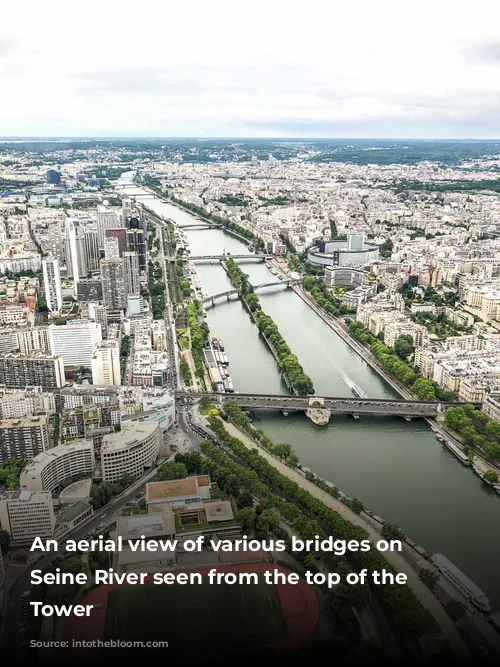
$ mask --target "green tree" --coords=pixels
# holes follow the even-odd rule
[[[210,400],[208,396],[203,396],[200,400],[199,404],[200,408],[205,410],[211,405]]]
[[[428,568],[422,568],[419,572],[419,578],[429,589],[433,590],[436,584],[439,579],[439,573],[435,570]]]
[[[444,608],[447,613],[453,621],[457,621],[461,619],[466,613],[467,609],[466,605],[462,602],[456,599],[452,599],[444,604]]]
[[[386,522],[383,526],[381,532],[382,537],[386,540],[395,540],[395,539],[399,540],[404,541],[406,536],[405,535],[399,526]]]
[[[352,498],[349,502],[349,506],[352,511],[359,515],[364,509],[363,503],[358,499],[356,498]]]
[[[188,473],[187,469],[184,463],[175,461],[167,461],[158,467],[156,475],[156,481],[164,481],[178,479],[183,479],[187,477]]]
[[[414,350],[413,339],[411,335],[401,335],[396,339],[394,346],[394,350],[397,355],[400,359],[404,361],[412,354]]]
[[[274,509],[265,509],[259,516],[256,522],[256,529],[264,533],[268,533],[272,531],[279,526],[280,519],[279,512]]]
[[[304,564],[306,568],[311,569],[316,567],[316,559],[314,555],[315,554],[309,553],[305,556],[304,560]]]
[[[245,507],[238,512],[236,516],[236,520],[242,526],[244,533],[251,533],[254,529],[257,517],[256,513],[253,509],[249,507]]]
[[[489,469],[484,473],[483,478],[485,481],[491,484],[495,484],[497,483],[499,479],[499,475],[498,474],[495,470]]]
[[[253,507],[253,498],[251,493],[246,490],[243,490],[236,499],[236,504],[239,510],[248,507]]]
[[[483,450],[486,456],[491,459],[500,459],[500,444],[496,442],[485,442],[483,448]]]

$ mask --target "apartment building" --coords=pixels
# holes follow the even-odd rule
[[[42,259],[42,264],[44,283],[44,289],[46,302],[50,312],[54,315],[59,314],[62,310],[63,305],[59,260],[55,257],[50,257]]]
[[[52,492],[60,487],[66,481],[74,477],[84,475],[90,477],[93,472],[95,463],[93,443],[82,442],[55,447],[37,455],[23,470],[20,476],[20,489],[35,493],[40,492]]]
[[[13,419],[42,413],[53,414],[56,408],[54,394],[49,392],[43,392],[41,387],[28,387],[24,390],[8,389],[4,386],[0,386],[0,419]]]
[[[5,530],[10,534],[12,541],[15,545],[30,545],[36,537],[43,539],[49,539],[53,538],[56,521],[53,507],[51,494],[47,492],[35,493],[28,491],[16,490],[18,491],[7,491],[0,495],[0,524],[1,530]]]
[[[384,343],[389,347],[393,347],[400,336],[405,335],[411,336],[414,346],[417,347],[426,345],[428,341],[428,333],[426,327],[415,323],[408,318],[399,320],[395,322],[386,324],[384,332]]]
[[[110,341],[104,341],[96,344],[92,353],[91,364],[93,383],[97,386],[116,386],[121,385],[120,350],[118,339]]]
[[[27,386],[40,386],[46,390],[53,390],[63,387],[65,383],[65,378],[63,360],[62,356],[58,355],[53,356],[42,353],[34,353],[28,356],[19,354],[8,354],[0,355],[0,385],[4,385],[10,388],[24,388]]]
[[[90,368],[93,349],[95,344],[102,341],[102,332],[101,325],[95,322],[88,320],[75,320],[63,326],[53,325],[49,325],[49,341],[51,354],[56,355],[62,355],[64,366],[85,366]]]
[[[116,482],[125,474],[130,474],[137,477],[143,474],[147,469],[151,468],[154,462],[158,457],[162,440],[162,431],[159,423],[154,421],[145,421],[128,424],[119,432],[106,435],[102,438],[101,459],[102,474],[105,481]]]
[[[18,305],[5,305],[0,307],[0,326],[4,327],[15,326],[31,326],[34,322],[34,311],[27,307]]]
[[[481,410],[488,418],[496,421],[500,421],[500,392],[496,391],[490,392],[484,392]]]
[[[40,453],[45,451],[49,446],[48,428],[47,419],[45,415],[32,416],[12,419],[4,419],[0,420],[0,464],[10,459],[30,459]]]

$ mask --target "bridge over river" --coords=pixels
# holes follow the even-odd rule
[[[264,261],[273,257],[272,255],[268,254],[235,254],[227,255],[229,254],[206,255],[184,255],[182,259],[189,261],[201,262],[202,261],[227,260],[231,259],[240,262],[257,260],[260,261]],[[166,258],[167,261],[172,262],[176,261],[175,256],[170,258]]]
[[[240,297],[240,291],[237,288],[202,298],[202,303],[206,306],[214,306],[216,300],[223,299],[230,300],[231,296],[236,296]],[[256,292],[271,287],[282,287],[291,288],[293,285],[301,283],[301,279],[296,279],[298,280],[276,281],[268,282],[253,286],[253,291]]]
[[[300,411],[307,411],[313,408],[323,409],[332,413],[359,415],[365,414],[376,415],[391,415],[412,418],[436,417],[450,407],[466,405],[465,403],[453,402],[441,402],[395,399],[363,399],[351,397],[333,397],[278,395],[250,394],[244,393],[224,394],[216,392],[188,392],[176,391],[176,400],[187,403],[206,397],[215,405],[220,405],[229,400],[243,408],[277,410],[285,412]]]

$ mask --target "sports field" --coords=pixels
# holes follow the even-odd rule
[[[266,584],[263,575],[259,573],[259,583],[247,585],[210,585],[204,576],[202,585],[157,585],[125,586],[112,589],[109,594],[104,635],[104,640],[143,641],[168,640],[170,649],[184,648],[190,650],[197,648],[206,651],[221,649],[225,650],[276,643],[287,636],[287,626],[283,615],[277,586]]]

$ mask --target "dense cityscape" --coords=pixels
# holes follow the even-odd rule
[[[341,658],[492,658],[500,652],[500,589],[497,572],[500,544],[496,529],[500,511],[500,141],[122,139],[5,139],[0,142],[0,574],[1,650],[51,656],[50,648],[33,649],[33,640],[95,639],[95,624],[89,629],[82,619],[32,617],[30,600],[53,605],[85,600],[98,605],[102,637],[126,639],[145,631],[134,612],[109,635],[109,614],[118,601],[97,585],[30,585],[30,568],[73,573],[111,567],[118,573],[187,572],[204,567],[263,573],[270,565],[302,575],[384,570],[406,574],[406,585],[304,585],[304,618],[288,617],[286,608],[261,627],[255,619],[255,645],[306,656],[334,653]],[[177,538],[179,549],[161,555],[130,550],[85,554],[31,553],[33,539],[85,539],[101,535],[107,538]],[[337,554],[289,548],[293,538],[317,538],[401,540],[402,551]],[[199,534],[228,541],[252,536],[261,546],[249,555],[204,550],[195,558],[181,544]],[[208,631],[199,638],[218,651],[227,638]],[[267,541],[280,538],[289,546],[283,554],[266,549]],[[162,625],[151,623],[151,638],[162,639]],[[278,586],[272,612],[283,603]]]

